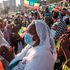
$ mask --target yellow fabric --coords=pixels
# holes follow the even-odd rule
[[[70,70],[70,68],[66,65],[69,60],[70,62],[70,59],[66,60],[66,61],[63,66],[63,70]]]
[[[39,6],[40,4],[39,3],[35,3],[34,6]]]
[[[29,1],[25,0],[24,0],[24,4],[29,4]]]
[[[70,70],[70,68],[66,65],[64,63],[63,68],[63,70]]]
[[[57,40],[56,47],[58,50],[60,48],[60,44],[59,40]]]
[[[21,30],[22,28],[25,32],[27,28],[25,27],[21,27]]]

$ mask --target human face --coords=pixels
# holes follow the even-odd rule
[[[40,40],[37,34],[36,29],[34,22],[30,24],[27,28],[27,34],[28,32],[31,36],[32,34],[32,40],[36,42],[35,43],[34,46],[38,45],[40,41]]]

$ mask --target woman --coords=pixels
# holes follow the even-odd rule
[[[9,68],[9,70],[53,70],[55,61],[54,60],[53,56],[56,54],[56,50],[55,47],[54,42],[50,34],[50,30],[48,26],[44,21],[40,20],[36,20],[32,22],[27,28],[27,32],[24,36],[24,39],[27,44],[27,45],[22,51],[22,52],[17,55],[14,60],[10,63]],[[15,67],[11,68],[10,69],[11,64],[12,66],[15,61],[16,63],[16,59],[17,61],[20,60],[20,61]]]
[[[50,17],[45,17],[44,19],[47,24],[50,28],[51,30],[51,27],[53,24],[54,23],[52,18]]]
[[[5,70],[7,70],[9,62],[14,58],[13,50],[9,44],[4,38],[4,36],[2,32],[1,31],[0,29],[0,61],[1,61],[3,65]],[[0,69],[1,69],[1,68],[0,67]]]
[[[61,48],[64,54],[66,61],[68,61],[66,64],[66,65],[70,70],[70,33],[65,33],[67,34],[63,34],[60,39]]]
[[[0,31],[0,55],[4,58],[9,62],[14,58],[13,52],[13,48],[12,50],[11,47],[8,42],[4,39],[3,33]]]
[[[56,40],[58,40],[61,35],[65,33],[66,33],[67,29],[67,24],[65,22],[61,21],[59,22],[57,22],[53,24],[51,28],[55,31],[56,31],[54,38]]]
[[[61,20],[57,17],[59,17],[59,12],[55,10],[53,10],[52,13],[52,18],[54,22],[55,24],[55,22],[59,22]]]
[[[4,36],[4,37],[9,44],[10,44],[10,36],[12,32],[13,26],[12,24],[7,24],[5,27],[3,32]]]
[[[58,50],[58,58],[59,58],[60,62],[59,62],[59,66],[57,66],[58,69],[62,70],[62,67],[61,67],[63,65],[63,70],[70,70],[70,33],[67,32],[67,33],[64,34],[62,36],[61,35],[59,41],[60,41],[60,46]],[[64,65],[63,65],[64,64]],[[61,68],[61,69],[60,68]],[[69,69],[68,69],[69,68]]]
[[[4,39],[4,36],[1,30],[0,31],[0,47],[1,45],[5,45],[9,46],[10,49],[10,46],[8,42]]]

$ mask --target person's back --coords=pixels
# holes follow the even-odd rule
[[[67,24],[62,21],[58,22],[57,22],[53,24],[51,28],[56,31],[56,33],[54,37],[56,38],[54,39],[57,39],[63,34],[67,31]]]

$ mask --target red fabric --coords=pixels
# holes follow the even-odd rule
[[[4,68],[2,62],[0,60],[0,70],[4,70]]]
[[[58,13],[60,9],[57,5],[55,8],[56,13],[57,11]]]

